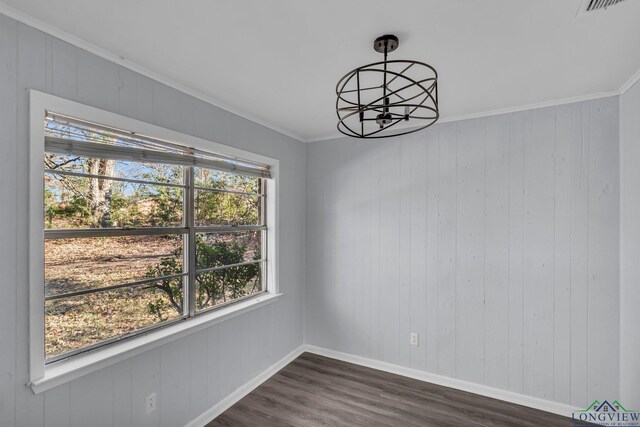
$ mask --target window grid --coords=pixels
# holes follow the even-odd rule
[[[194,166],[183,166],[183,184],[177,184],[100,175],[44,168],[45,173],[150,185],[179,188],[183,188],[182,227],[93,228],[89,229],[44,229],[44,240],[77,238],[164,235],[183,235],[183,273],[149,278],[125,283],[53,295],[45,296],[45,301],[61,300],[79,296],[100,293],[125,288],[132,288],[166,279],[183,277],[183,312],[181,316],[137,329],[131,332],[49,357],[45,353],[45,365],[61,360],[132,337],[188,319],[247,299],[268,292],[267,271],[266,180],[259,177],[259,193],[254,193],[204,187],[195,185]],[[240,232],[257,231],[261,233],[261,259],[214,267],[198,269],[196,257],[196,233],[216,234]],[[260,263],[260,291],[204,308],[198,309],[196,301],[197,286],[196,281],[196,274]],[[197,226],[195,219],[195,190],[239,195],[260,198],[260,216],[258,225],[229,225]]]

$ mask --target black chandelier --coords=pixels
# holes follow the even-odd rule
[[[340,132],[350,137],[363,138],[383,138],[403,135],[424,129],[435,123],[439,119],[437,88],[437,71],[426,63],[407,60],[387,60],[387,55],[399,47],[399,39],[393,35],[385,35],[376,39],[373,46],[376,51],[384,54],[384,60],[359,67],[346,74],[338,83],[336,89],[337,96],[336,111],[339,119],[337,127]],[[417,127],[395,126],[403,122],[416,122]]]

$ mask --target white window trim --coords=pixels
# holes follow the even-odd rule
[[[169,342],[175,340],[275,301],[279,298],[279,204],[279,160],[181,133],[34,90],[30,90],[29,212],[29,385],[36,394]],[[44,223],[43,219],[44,187],[44,117],[47,110],[131,131],[203,150],[265,164],[270,167],[272,178],[267,181],[267,267],[267,292],[162,328],[53,363],[45,365],[44,329]]]

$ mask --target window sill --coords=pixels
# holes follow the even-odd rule
[[[170,342],[176,340],[271,303],[277,301],[282,294],[274,294],[266,293],[229,306],[221,308],[188,320],[153,331],[149,333],[79,355],[46,366],[44,377],[38,379],[28,383],[34,393],[38,394],[91,373]]]

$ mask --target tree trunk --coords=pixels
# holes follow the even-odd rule
[[[91,214],[93,216],[95,224],[103,227],[107,227],[111,225],[110,214],[111,192],[113,181],[97,178],[89,178],[88,198],[88,202]],[[113,176],[115,169],[115,160],[105,159],[92,159],[87,160],[87,173],[94,175],[98,175]]]

